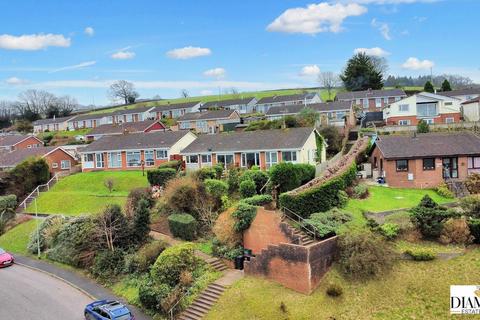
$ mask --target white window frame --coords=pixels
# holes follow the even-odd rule
[[[453,117],[449,117],[445,118],[445,123],[447,124],[451,124],[455,123],[455,118]]]
[[[274,151],[276,152],[266,152],[266,167],[267,169],[271,167],[276,164],[278,164],[278,152]],[[275,161],[273,161],[272,156],[273,154],[275,157]]]
[[[111,168],[121,168],[122,166],[122,156],[121,152],[110,152],[107,154],[108,160],[108,167]],[[112,158],[113,160],[116,156],[116,162],[120,164],[114,165],[113,166]]]
[[[105,167],[105,163],[104,154],[103,152],[99,153],[95,153],[95,167],[98,168],[103,168]]]
[[[247,168],[247,164],[246,155],[249,154],[254,154],[254,160],[255,162],[254,166],[260,166],[260,153],[258,152],[243,152],[245,153],[241,153],[241,167]]]
[[[428,119],[423,119],[423,122],[424,120],[427,124],[431,125],[435,123],[434,119],[432,118],[426,118]]]
[[[141,165],[141,152],[139,151],[127,151],[126,154],[126,166],[129,167],[140,167]],[[130,165],[129,156],[136,156],[138,153],[138,165]]]
[[[71,161],[69,160],[61,160],[61,169],[63,170],[67,170],[71,168]]]
[[[125,117],[125,122],[133,122],[133,114],[126,114]]]
[[[403,126],[407,126],[411,125],[411,120],[407,119],[402,119],[398,121],[398,125]]]
[[[363,101],[363,107],[364,109],[368,109],[369,107],[369,100],[366,98],[364,98]]]
[[[164,149],[157,149],[155,152],[155,156],[157,160],[163,160],[168,159],[168,150]],[[159,156],[160,153],[164,153],[164,156]]]
[[[298,156],[297,151],[282,151],[281,155],[282,157],[282,161],[285,162],[297,163],[298,159]],[[288,154],[290,154],[290,158],[293,160],[285,160],[285,156],[283,156]]]
[[[201,154],[200,157],[201,164],[211,165],[212,161],[212,155],[210,154]],[[204,159],[205,156],[207,161],[203,161]]]
[[[180,129],[190,129],[191,127],[191,123],[188,121],[184,122],[180,122]]]
[[[381,108],[382,106],[382,98],[375,98],[375,107],[377,108]]]
[[[155,153],[153,149],[147,149],[149,150],[144,150],[144,160],[145,166],[146,166],[150,167],[155,165]],[[152,155],[149,161],[147,159],[147,153]]]
[[[58,168],[58,164],[59,163],[56,162],[52,163],[52,167],[53,169],[57,169]]]
[[[224,153],[220,154],[217,154],[216,156],[217,164],[222,163],[223,163],[224,169],[228,169],[229,165],[235,165],[235,155],[232,153]],[[232,157],[232,161],[231,163],[227,163],[227,157],[231,157],[230,156]],[[219,161],[219,157],[221,157],[221,156],[225,158],[225,162],[223,162]]]
[[[409,110],[409,104],[400,104],[398,110],[399,108],[399,112],[408,112]]]
[[[187,155],[186,158],[186,163],[189,165],[198,165],[199,161],[198,155]]]

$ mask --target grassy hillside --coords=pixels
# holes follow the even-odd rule
[[[10,230],[6,233],[0,236],[0,247],[9,252],[23,254],[27,254],[27,246],[29,241],[30,235],[35,229],[37,225],[37,220],[33,219],[26,222],[20,224],[16,226]]]

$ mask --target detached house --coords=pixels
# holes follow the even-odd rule
[[[228,99],[229,100],[215,101],[207,102],[200,107],[200,110],[214,110],[219,109],[230,110],[234,110],[241,114],[250,113],[255,112],[255,108],[257,101],[257,99],[253,97],[248,98]]]
[[[436,93],[444,96],[458,99],[463,102],[476,98],[480,97],[480,87],[471,87],[469,88],[460,89],[449,91],[444,92],[440,92]]]
[[[261,98],[257,103],[256,112],[267,113],[270,108],[275,107],[280,107],[290,105],[305,105],[323,102],[320,97],[317,93],[300,93],[302,94],[285,95],[281,95]]]
[[[158,132],[136,133],[132,133],[117,135],[105,136],[95,141],[80,151],[82,162],[82,171],[107,170],[136,170],[141,169],[143,165],[146,168],[153,167],[172,159],[178,159],[180,151],[197,138],[191,131],[156,131]]]
[[[391,89],[387,90],[366,90],[362,91],[342,92],[336,94],[335,101],[345,101],[352,102],[356,106],[361,107],[364,112],[372,112],[381,111],[382,109],[390,104],[400,100],[407,97],[406,93],[401,89]]]
[[[317,155],[317,130],[310,128],[288,128],[290,129],[262,130],[246,132],[235,132],[223,133],[215,135],[202,135],[181,151],[181,154],[186,162],[187,169],[196,169],[221,163],[227,168],[232,166],[249,168],[254,165],[263,169],[267,169],[274,165],[283,161],[297,163],[305,163],[314,164],[325,160],[326,156],[325,151],[327,146],[322,146],[320,158]]]
[[[46,119],[41,119],[33,122],[32,124],[34,133],[38,133],[46,131],[63,131],[67,130],[68,126],[67,124],[69,120],[73,119],[75,117],[73,116],[69,116],[67,117],[62,117]]]
[[[130,122],[115,124],[107,124],[101,125],[93,129],[85,135],[87,141],[97,140],[103,136],[124,134],[128,133],[147,132],[160,131],[164,131],[167,129],[165,125],[158,120],[145,120],[147,121],[134,122]]]
[[[185,114],[199,111],[201,105],[201,101],[195,101],[191,102],[172,104],[168,104],[157,106],[150,110],[151,116],[156,119],[169,118],[177,118]]]
[[[384,119],[387,125],[416,125],[420,120],[424,120],[429,124],[447,124],[460,122],[461,118],[461,111],[460,102],[458,99],[425,92],[423,92],[393,103],[383,110]]]
[[[186,129],[193,130],[198,133],[207,133],[212,134],[235,129],[235,125],[240,124],[240,114],[235,110],[209,110],[211,111],[206,111],[190,113],[185,114],[177,119],[179,129],[183,130]]]
[[[0,137],[0,150],[6,151],[10,152],[11,151],[22,149],[27,149],[43,147],[44,144],[42,140],[32,135],[5,135]]]

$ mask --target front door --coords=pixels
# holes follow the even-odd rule
[[[443,177],[445,179],[454,179],[458,178],[458,158],[454,157],[450,157],[448,158],[444,158],[442,159]]]

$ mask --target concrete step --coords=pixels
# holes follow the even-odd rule
[[[202,318],[202,316],[199,316],[195,314],[191,313],[187,311],[186,311],[180,315],[179,319],[184,320],[201,320]]]
[[[224,290],[216,288],[207,287],[205,290],[205,292],[208,292],[213,294],[220,295],[222,294]]]
[[[185,311],[184,313],[188,314],[187,315],[199,317],[197,318],[202,319],[205,314],[203,311],[199,311],[191,308],[192,307],[188,307]]]
[[[203,297],[204,296],[209,299],[213,300],[214,301],[218,300],[219,294],[217,293],[213,293],[205,291],[203,291],[201,296]]]

